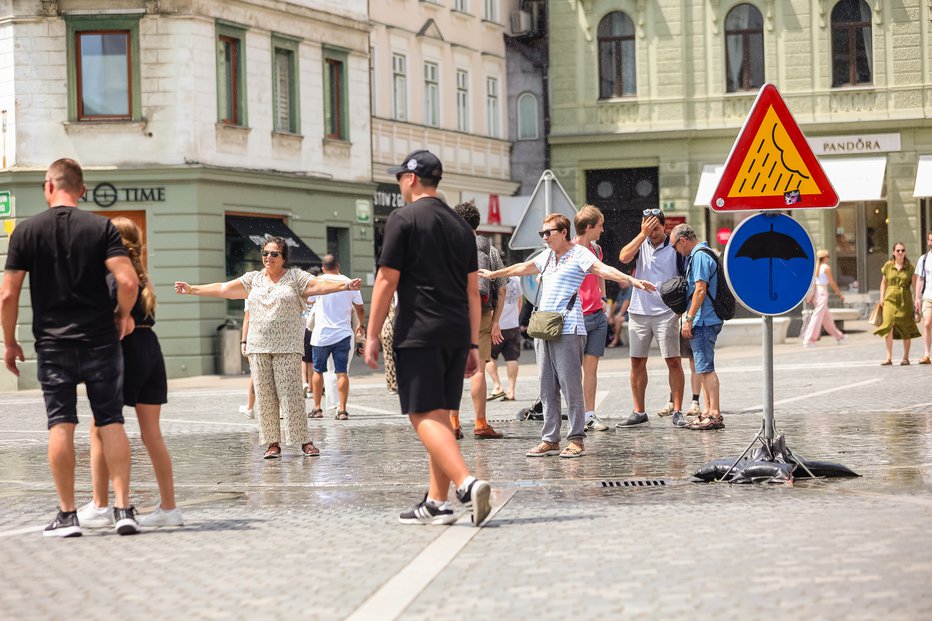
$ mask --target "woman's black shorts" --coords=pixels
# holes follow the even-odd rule
[[[137,404],[160,405],[167,402],[167,378],[164,360],[158,339],[151,328],[139,327],[121,341],[123,351],[124,363],[123,398],[125,406],[136,406]]]

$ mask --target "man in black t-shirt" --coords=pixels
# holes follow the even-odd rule
[[[18,376],[17,360],[24,361],[24,353],[15,336],[19,299],[25,276],[29,273],[38,379],[42,387],[48,416],[49,438],[48,458],[60,501],[60,512],[43,534],[55,537],[79,536],[81,531],[75,511],[74,484],[77,383],[84,383],[115,490],[114,522],[118,534],[138,533],[135,510],[129,503],[130,450],[122,418],[122,353],[119,341],[134,328],[130,311],[137,298],[138,280],[118,232],[107,218],[77,210],[77,202],[85,191],[82,169],[75,160],[61,159],[50,165],[42,186],[49,209],[19,224],[11,234],[0,299],[6,368]],[[118,285],[118,306],[116,314],[106,281],[107,272],[112,272]]]
[[[365,352],[366,363],[374,369],[378,359],[378,338],[394,292],[398,292],[397,316],[394,327],[394,352],[401,410],[407,414],[429,455],[430,485],[424,500],[398,518],[404,524],[450,524],[457,521],[448,498],[450,482],[456,484],[456,497],[471,511],[473,523],[479,527],[491,511],[489,484],[471,476],[455,439],[449,417],[451,410],[459,410],[464,379],[479,371],[478,341],[481,308],[478,287],[478,263],[474,235],[467,223],[435,195],[442,175],[442,164],[430,151],[418,150],[408,155],[402,165],[388,170],[397,178],[406,206],[394,211],[387,221],[372,300]]]

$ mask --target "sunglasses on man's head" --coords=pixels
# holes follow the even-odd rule
[[[270,256],[273,258],[277,258],[282,254],[278,251],[269,251],[263,250],[261,253],[262,257],[266,257]]]
[[[551,229],[546,229],[538,233],[541,238],[546,238],[557,232],[561,229],[555,228],[549,228]]]
[[[642,213],[644,217],[657,216],[661,215],[662,210],[658,208],[651,208],[647,209],[643,209]]]

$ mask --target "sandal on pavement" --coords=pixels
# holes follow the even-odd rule
[[[690,424],[685,428],[693,430],[715,430],[722,429],[725,427],[722,416],[707,416]]]
[[[925,357],[921,358],[918,364],[923,365],[927,365],[932,364],[932,358],[931,360],[929,356],[923,356]]]
[[[277,459],[281,457],[281,449],[279,445],[275,444],[269,446],[263,455],[263,459]]]
[[[892,365],[892,361],[888,359],[889,360],[883,361],[885,362],[880,363],[880,366],[888,366]]]
[[[900,366],[908,366],[910,365],[910,361],[908,359],[904,358],[900,363]]]
[[[515,397],[509,397],[506,395],[502,397],[502,401],[515,401]]]
[[[320,408],[313,408],[308,414],[308,418],[323,418],[323,410]]]
[[[464,438],[464,435],[460,427],[455,427],[453,431],[454,433],[455,439],[459,440]]]
[[[527,457],[542,457],[559,455],[560,453],[559,443],[553,443],[545,441],[541,441],[538,445],[531,449],[526,454]]]
[[[320,452],[318,448],[313,445],[313,441],[302,445],[302,450],[305,457],[315,457],[319,456]]]
[[[493,429],[490,425],[487,425],[483,428],[474,428],[474,439],[499,439],[503,438],[503,434]]]
[[[498,392],[493,392],[488,395],[487,396],[487,401],[490,401],[502,398],[506,395],[504,391],[496,391]]]
[[[348,420],[349,416],[348,417],[348,412],[344,410],[338,410],[335,416],[336,421],[337,420]]]
[[[583,456],[586,452],[583,444],[576,442],[570,442],[568,446],[558,455],[562,458],[577,458]]]

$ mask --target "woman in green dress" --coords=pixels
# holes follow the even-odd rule
[[[885,337],[887,356],[882,366],[892,365],[893,339],[903,340],[903,358],[900,365],[909,365],[909,353],[912,338],[919,338],[920,334],[916,326],[913,315],[913,303],[911,287],[913,269],[909,260],[906,256],[905,244],[895,243],[891,259],[884,264],[881,270],[883,276],[880,287],[880,296],[883,301],[883,322],[873,333]]]

